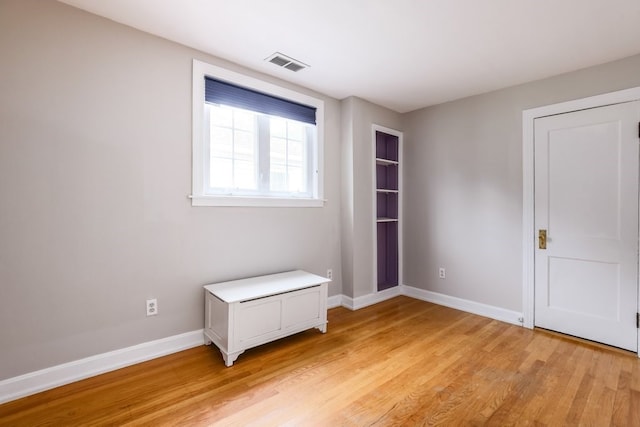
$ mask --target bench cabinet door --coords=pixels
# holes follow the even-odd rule
[[[237,348],[246,348],[266,342],[281,335],[282,327],[282,299],[276,296],[239,303],[236,303],[235,317],[236,325],[235,339],[237,343]]]
[[[312,327],[318,325],[326,311],[321,304],[322,298],[321,285],[296,292],[283,295],[283,329],[296,329]]]

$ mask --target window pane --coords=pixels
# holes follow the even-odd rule
[[[305,192],[306,190],[305,181],[303,177],[302,168],[300,167],[288,167],[288,190],[291,192]]]
[[[306,175],[307,171],[306,130],[307,125],[289,120],[271,118],[270,123],[271,128],[270,149],[270,190],[276,192],[306,193],[308,180]]]
[[[230,158],[232,156],[233,148],[233,135],[231,129],[222,128],[220,127],[212,127],[210,139],[211,143],[211,154],[217,156]]]
[[[240,129],[245,130],[253,132],[255,126],[256,114],[252,112],[247,111],[238,109],[234,109],[234,129]]]
[[[302,141],[289,141],[288,148],[288,164],[294,164],[298,166],[302,166],[304,159],[304,145]]]
[[[221,188],[230,188],[232,185],[232,159],[214,158],[212,156],[210,163],[210,187]]]
[[[293,140],[302,141],[304,138],[304,131],[305,125],[301,123],[292,121],[288,121],[288,139]]]
[[[234,158],[249,161],[254,159],[254,153],[255,151],[253,134],[245,131],[234,131]]]
[[[212,126],[232,127],[232,110],[226,107],[215,105],[209,105],[210,109],[210,121]]]
[[[254,162],[250,161],[236,160],[234,163],[234,183],[236,188],[245,189],[256,189],[255,170]]]
[[[270,172],[270,187],[271,191],[283,192],[288,190],[287,189],[286,170],[286,166],[282,164],[273,164],[272,162]]]
[[[252,112],[244,111],[223,106],[210,106],[211,116],[210,143],[210,187],[222,189],[226,192],[237,188],[253,190],[257,189],[256,178],[257,150],[256,141],[256,115]]]
[[[271,135],[284,138],[287,136],[287,120],[278,118],[273,118],[273,116],[270,120],[270,131]]]
[[[270,160],[271,164],[277,163],[284,164],[286,163],[287,149],[287,141],[282,138],[273,138],[272,136],[270,144]]]

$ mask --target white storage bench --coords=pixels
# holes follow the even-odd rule
[[[204,334],[207,345],[214,343],[222,353],[226,366],[231,366],[240,354],[247,349],[315,327],[325,334],[327,325],[327,286],[329,279],[299,270],[287,272],[213,284],[205,285],[205,323]]]

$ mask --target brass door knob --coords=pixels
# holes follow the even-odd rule
[[[540,249],[546,249],[547,241],[547,230],[543,229],[540,229],[538,234],[539,248]]]

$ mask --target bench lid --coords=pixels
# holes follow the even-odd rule
[[[203,286],[206,290],[225,302],[231,303],[249,300],[268,296],[292,291],[329,282],[332,280],[300,270],[286,272],[211,284]]]

